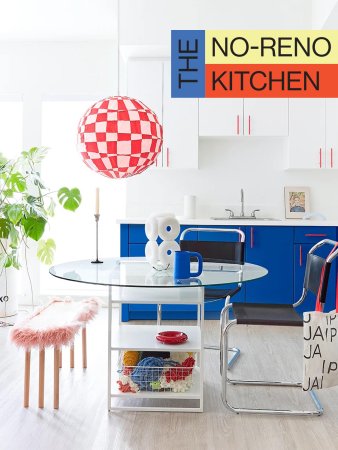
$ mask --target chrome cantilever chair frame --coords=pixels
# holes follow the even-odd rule
[[[220,370],[222,378],[222,400],[225,406],[233,412],[238,413],[274,414],[283,415],[293,415],[320,416],[323,412],[323,408],[315,392],[309,390],[308,392],[315,406],[315,410],[288,410],[249,408],[242,408],[233,406],[228,402],[227,395],[227,383],[235,385],[278,386],[295,387],[302,388],[302,382],[265,381],[267,380],[248,380],[232,379],[228,378],[228,372],[231,368],[228,362],[228,359],[224,357],[228,350],[228,339],[229,331],[233,326],[237,324],[237,319],[229,320],[229,310],[233,305],[227,301],[221,313],[220,357]],[[313,254],[317,249],[326,244],[336,246],[337,242],[327,239],[325,239],[314,245],[307,254]],[[303,290],[299,300],[293,304],[293,307],[297,307],[304,301],[308,292],[303,285]],[[338,255],[338,248],[326,258],[326,262],[331,263]]]
[[[192,232],[208,232],[212,233],[215,232],[234,233],[238,234],[239,238],[239,242],[244,243],[245,241],[245,235],[243,231],[238,229],[211,228],[188,228],[183,231],[180,237],[180,242],[183,241],[187,233]],[[232,366],[238,358],[240,354],[240,349],[236,347],[228,348],[228,352],[232,352],[232,355],[228,362],[228,367]],[[220,351],[220,346],[215,345],[205,344],[204,349],[212,350],[216,350]],[[243,265],[239,264],[239,274],[238,287],[241,288],[242,284],[242,271]],[[226,304],[229,303],[230,299],[232,295],[231,294],[224,297],[216,298],[210,301],[219,301],[225,299]],[[224,263],[220,263],[220,266],[226,264]],[[222,331],[222,328],[219,330]]]

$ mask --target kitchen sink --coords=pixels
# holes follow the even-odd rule
[[[247,216],[249,217],[243,216],[237,216],[239,217],[233,216],[235,217],[212,217],[209,219],[214,220],[224,221],[233,220],[253,220],[272,221],[279,221],[282,219],[256,217]]]

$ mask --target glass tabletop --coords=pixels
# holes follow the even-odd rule
[[[115,258],[103,259],[103,263],[99,264],[95,264],[88,260],[74,261],[56,265],[51,267],[49,271],[51,275],[65,280],[98,285],[130,287],[163,287],[167,288],[184,287],[196,287],[229,284],[239,282],[246,282],[260,278],[264,276],[268,273],[267,269],[261,266],[248,263],[242,266],[236,265],[213,263],[205,263],[202,274],[198,278],[180,279],[174,279],[172,269],[163,270],[159,271],[151,267],[145,258],[140,258],[131,257],[127,258]],[[192,270],[195,270],[194,263],[192,263]]]

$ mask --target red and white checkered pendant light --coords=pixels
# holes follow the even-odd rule
[[[163,138],[162,127],[155,113],[140,101],[124,96],[113,96],[99,101],[89,108],[79,122],[78,131],[78,147],[84,162],[88,167],[104,176],[112,178],[124,178],[133,176],[141,173],[154,163],[161,150]]]

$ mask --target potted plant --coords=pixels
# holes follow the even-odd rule
[[[79,189],[62,187],[57,191],[53,192],[43,184],[40,174],[40,166],[47,153],[47,148],[33,147],[27,151],[23,151],[17,159],[8,160],[0,154],[0,318],[12,315],[17,312],[15,289],[17,283],[12,279],[15,269],[20,269],[22,265],[22,258],[26,258],[26,251],[30,239],[38,242],[37,253],[38,259],[47,265],[52,263],[56,245],[52,238],[42,239],[49,219],[54,216],[57,202],[67,210],[74,211],[78,208],[81,202],[81,195]]]

